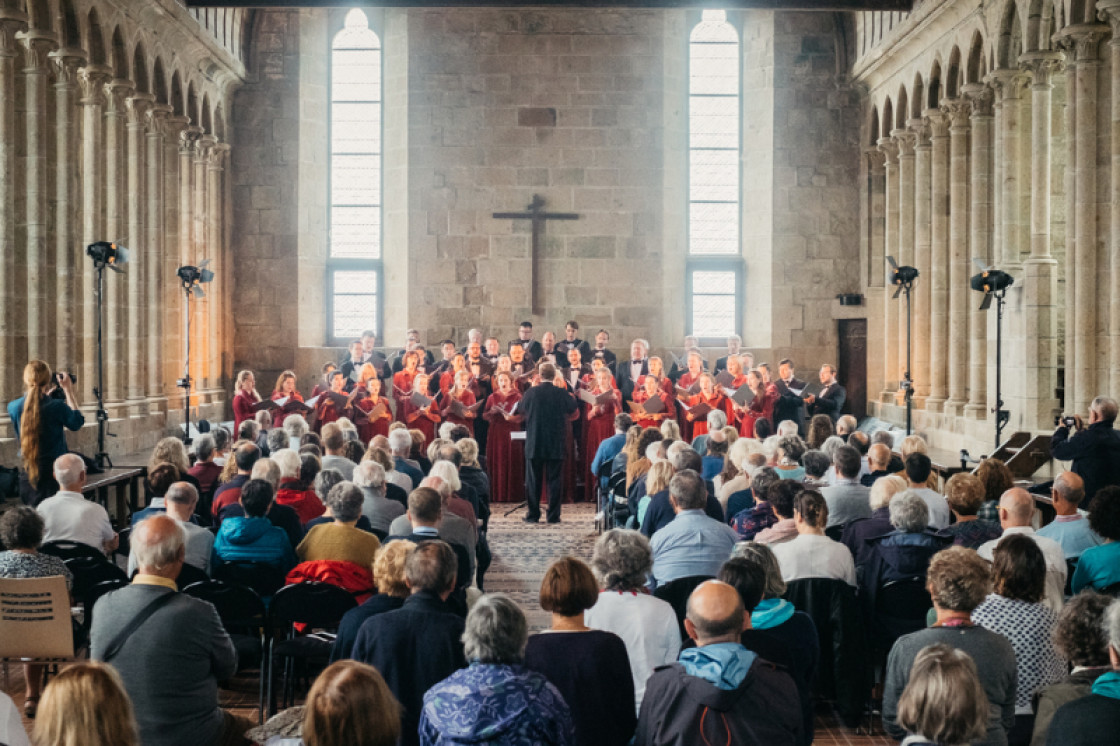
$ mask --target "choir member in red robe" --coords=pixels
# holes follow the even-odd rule
[[[729,355],[726,359],[725,364],[727,373],[732,376],[733,381],[726,387],[734,391],[747,384],[747,375],[743,372],[742,359],[737,355]]]
[[[613,377],[609,369],[600,359],[596,359],[600,364],[595,373],[595,378],[590,393],[597,396],[604,393],[609,393],[613,396],[609,404],[593,405],[585,402],[586,416],[584,435],[584,455],[583,462],[585,470],[589,468],[602,441],[614,435],[614,417],[622,411],[621,392],[615,387]],[[595,500],[598,476],[593,474],[590,479],[584,472],[585,498],[588,502]]]
[[[524,457],[511,458],[512,442],[510,433],[520,430],[522,419],[519,414],[510,414],[521,398],[521,393],[514,387],[512,376],[508,371],[495,374],[497,389],[487,400],[483,416],[489,424],[487,447],[487,469],[490,480],[492,502],[512,501],[523,492],[524,478]]]
[[[414,350],[410,350],[403,356],[403,368],[393,375],[393,389],[391,393],[397,404],[397,420],[408,423],[403,417],[401,404],[411,396],[414,389],[414,381],[418,374],[418,368],[420,360],[420,354]]]
[[[585,388],[592,388],[595,384],[597,372],[601,368],[606,368],[610,376],[609,380],[612,388],[616,389],[618,388],[613,375],[610,371],[609,366],[600,358],[593,358],[590,364],[591,368],[590,372],[582,377],[581,381]]]
[[[761,419],[766,419],[772,421],[774,408],[780,396],[778,389],[774,384],[767,385],[763,382],[761,374],[755,369],[747,373],[748,384],[755,393],[754,399],[745,407],[735,407],[741,414],[739,429],[741,437],[754,437],[754,423]]]
[[[312,415],[314,420],[312,429],[317,433],[321,433],[323,425],[336,421],[347,414],[348,405],[340,410],[330,398],[324,395],[320,395],[319,399],[316,403]],[[345,377],[340,370],[335,370],[330,375],[330,392],[345,396]]]
[[[680,376],[677,382],[677,386],[681,388],[687,389],[698,383],[700,378],[703,373],[703,359],[700,353],[693,351],[688,356],[688,370]]]
[[[393,420],[389,400],[381,395],[381,382],[377,375],[376,367],[369,363],[364,363],[360,371],[360,379],[357,387],[366,395],[358,394],[353,406],[365,413],[371,412],[379,404],[383,405],[385,412],[370,421],[364,421],[357,425],[360,440],[367,445],[376,435],[382,435],[387,437],[389,424]]]
[[[707,373],[702,373],[698,379],[700,386],[700,393],[688,398],[687,403],[691,408],[702,403],[714,410],[720,410],[727,414],[729,422],[733,417],[729,399],[715,386],[713,377]],[[706,415],[700,416],[695,416],[690,412],[686,412],[685,419],[690,425],[690,432],[686,435],[689,441],[700,435],[707,434],[708,430]]]
[[[330,379],[333,372],[337,369],[337,365],[333,361],[328,361],[322,365],[322,378],[313,388],[310,394],[309,398],[313,398],[330,389]]]
[[[232,401],[235,423],[233,432],[237,432],[242,422],[254,418],[253,406],[262,401],[261,396],[256,392],[254,374],[248,370],[241,370],[237,376],[234,396]]]
[[[635,390],[644,389],[644,382],[645,378],[651,376],[659,382],[659,386],[668,396],[671,402],[674,396],[674,385],[671,379],[665,374],[663,361],[661,357],[653,356],[648,359],[648,367],[649,373],[639,377],[636,383]],[[673,411],[673,407],[670,407],[670,411]]]
[[[300,402],[305,401],[296,387],[297,381],[296,374],[290,370],[285,370],[279,376],[270,398],[273,402],[282,399],[289,399]],[[274,429],[282,427],[285,420],[291,413],[277,409],[272,411],[272,420]]]
[[[441,415],[444,421],[465,426],[474,438],[474,421],[477,416],[476,412],[468,410],[462,417],[452,412],[452,400],[457,401],[465,407],[473,407],[477,401],[476,397],[470,386],[471,378],[470,373],[464,369],[456,371],[454,383],[442,398]]]
[[[419,408],[414,405],[410,394],[409,396],[400,400],[398,406],[398,418],[405,422],[410,429],[416,429],[423,434],[425,444],[430,443],[435,437],[436,429],[441,420],[437,404],[434,399],[426,406]],[[429,375],[423,373],[419,373],[414,376],[412,392],[428,396]]]
[[[636,415],[635,423],[644,428],[659,428],[664,418],[673,416],[674,408],[673,401],[670,394],[663,389],[657,378],[652,375],[641,376],[642,388],[634,391],[633,398],[634,403],[642,404],[653,398],[659,398],[664,405],[663,411],[659,413]]]

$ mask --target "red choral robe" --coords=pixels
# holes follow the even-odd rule
[[[360,440],[367,445],[377,435],[387,436],[389,425],[392,420],[392,411],[387,398],[380,396],[375,400],[369,395],[355,402],[354,407],[366,413],[372,411],[379,403],[383,404],[387,414],[372,422],[363,422],[357,425]]]
[[[412,396],[414,379],[417,374],[405,370],[401,370],[393,375],[392,383],[393,387],[391,394],[393,398],[397,403],[397,421],[406,422],[402,413],[402,402]]]
[[[689,397],[687,402],[690,407],[703,402],[714,410],[722,410],[728,417],[729,422],[733,417],[730,401],[721,391],[716,390],[711,397],[707,397],[702,393]],[[695,437],[708,433],[706,414],[690,423],[691,427],[687,440],[691,441]]]
[[[399,401],[397,415],[399,420],[403,422],[411,429],[417,429],[425,435],[425,446],[435,438],[437,426],[441,420],[438,411],[438,404],[434,400],[429,406],[426,414],[412,404],[411,397]]]
[[[243,421],[253,419],[255,415],[252,408],[255,404],[259,403],[259,399],[255,399],[243,391],[238,391],[231,402],[235,420],[234,429],[235,434],[239,429],[240,425]]]
[[[284,422],[292,413],[279,410],[274,410],[272,414],[273,428],[279,428],[283,426]],[[274,391],[269,399],[275,401],[289,396],[280,391]],[[303,402],[304,400],[301,394],[297,391],[293,391],[290,397],[296,401]]]
[[[661,390],[668,394],[671,400],[674,393],[673,382],[668,378],[663,376],[659,379]],[[635,384],[634,392],[635,396],[639,390],[644,392],[644,382],[647,377],[653,374],[647,374],[639,377]],[[668,407],[668,411],[672,412],[672,407]]]
[[[739,431],[741,437],[754,437],[754,423],[761,419],[766,419],[772,422],[774,409],[780,395],[776,385],[772,383],[763,386],[762,394],[756,396],[748,405],[741,419]]]
[[[477,400],[474,393],[468,388],[456,397],[450,390],[443,397],[444,404],[441,408],[441,414],[444,421],[464,426],[470,431],[472,439],[474,436],[474,418],[465,418],[454,415],[450,412],[451,401],[453,397],[465,406],[472,406],[476,404]]]
[[[507,397],[496,391],[488,399],[484,407],[484,417],[489,423],[487,442],[487,470],[490,480],[492,502],[501,502],[512,501],[521,495],[524,489],[524,458],[511,458],[512,445],[510,433],[521,430],[520,417],[516,415],[512,420],[507,420],[497,409],[509,411],[521,398],[521,394],[513,389]]]
[[[622,409],[621,395],[617,388],[612,388],[613,399],[611,403],[600,407],[585,403],[586,417],[584,432],[584,468],[589,468],[602,441],[614,435],[614,418]],[[596,498],[596,490],[598,483],[598,476],[593,474],[590,479],[585,473],[585,499],[593,502]],[[595,387],[590,393],[597,395],[604,392]]]
[[[671,395],[663,389],[659,389],[656,395],[661,399],[665,406],[664,411],[660,413],[651,415],[647,414],[636,418],[635,423],[644,428],[652,427],[659,428],[663,420],[667,417],[672,417],[674,409],[673,401]],[[641,404],[648,400],[648,396],[644,388],[635,390],[633,396],[633,402]]]
[[[320,435],[324,425],[339,420],[345,413],[338,410],[333,401],[327,398],[323,398],[318,401],[314,409],[314,420],[313,431]]]

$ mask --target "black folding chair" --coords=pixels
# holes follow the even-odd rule
[[[44,554],[52,555],[66,561],[71,559],[80,558],[99,559],[106,562],[106,556],[99,550],[89,545],[79,542],[61,540],[46,543],[40,546],[39,551]]]
[[[276,656],[284,657],[283,700],[285,708],[294,696],[295,661],[308,665],[319,663],[325,666],[329,660],[332,641],[311,635],[297,633],[296,624],[305,625],[305,632],[316,630],[336,632],[345,612],[357,606],[354,596],[340,587],[317,581],[309,581],[280,588],[269,604],[268,622],[273,634],[269,639],[268,662],[268,698],[270,715],[276,711],[273,685]],[[277,641],[275,633],[282,633],[283,639]]]
[[[250,561],[233,561],[231,562],[222,562],[212,567],[211,574],[213,579],[241,585],[251,588],[263,597],[269,597],[285,585],[285,574],[277,568],[266,563]]]
[[[686,615],[688,598],[698,585],[713,578],[709,575],[701,575],[675,579],[657,587],[652,595],[669,603],[673,608],[677,618],[682,641],[688,637],[684,627],[684,620]]]
[[[636,515],[636,505],[632,514],[626,492],[626,477],[625,472],[617,472],[610,476],[608,482],[608,496],[607,511],[612,529],[621,521],[625,525],[626,520],[631,514]]]
[[[207,579],[184,586],[182,590],[184,594],[209,602],[213,604],[237,651],[238,659],[238,670],[248,667],[246,663],[255,660],[259,665],[258,722],[263,722],[265,691],[265,680],[267,673],[267,640],[271,637],[266,606],[260,596],[250,587],[217,580]]]

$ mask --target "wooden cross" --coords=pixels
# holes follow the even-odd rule
[[[538,291],[540,244],[540,237],[543,232],[545,220],[575,220],[579,218],[579,214],[571,213],[552,213],[543,211],[545,200],[539,195],[534,194],[532,201],[527,207],[527,212],[518,213],[512,212],[503,212],[493,213],[494,219],[504,219],[521,220],[528,219],[532,221],[531,238],[531,270],[530,285],[532,314],[539,314],[543,312],[539,302],[540,295]]]

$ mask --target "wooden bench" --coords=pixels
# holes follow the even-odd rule
[[[105,470],[102,474],[91,474],[83,490],[83,495],[90,496],[104,506],[112,515],[114,511],[110,509],[109,496],[110,489],[114,490],[116,498],[115,502],[116,516],[126,521],[128,515],[140,509],[140,486],[146,475],[146,469],[142,467],[116,467]]]

